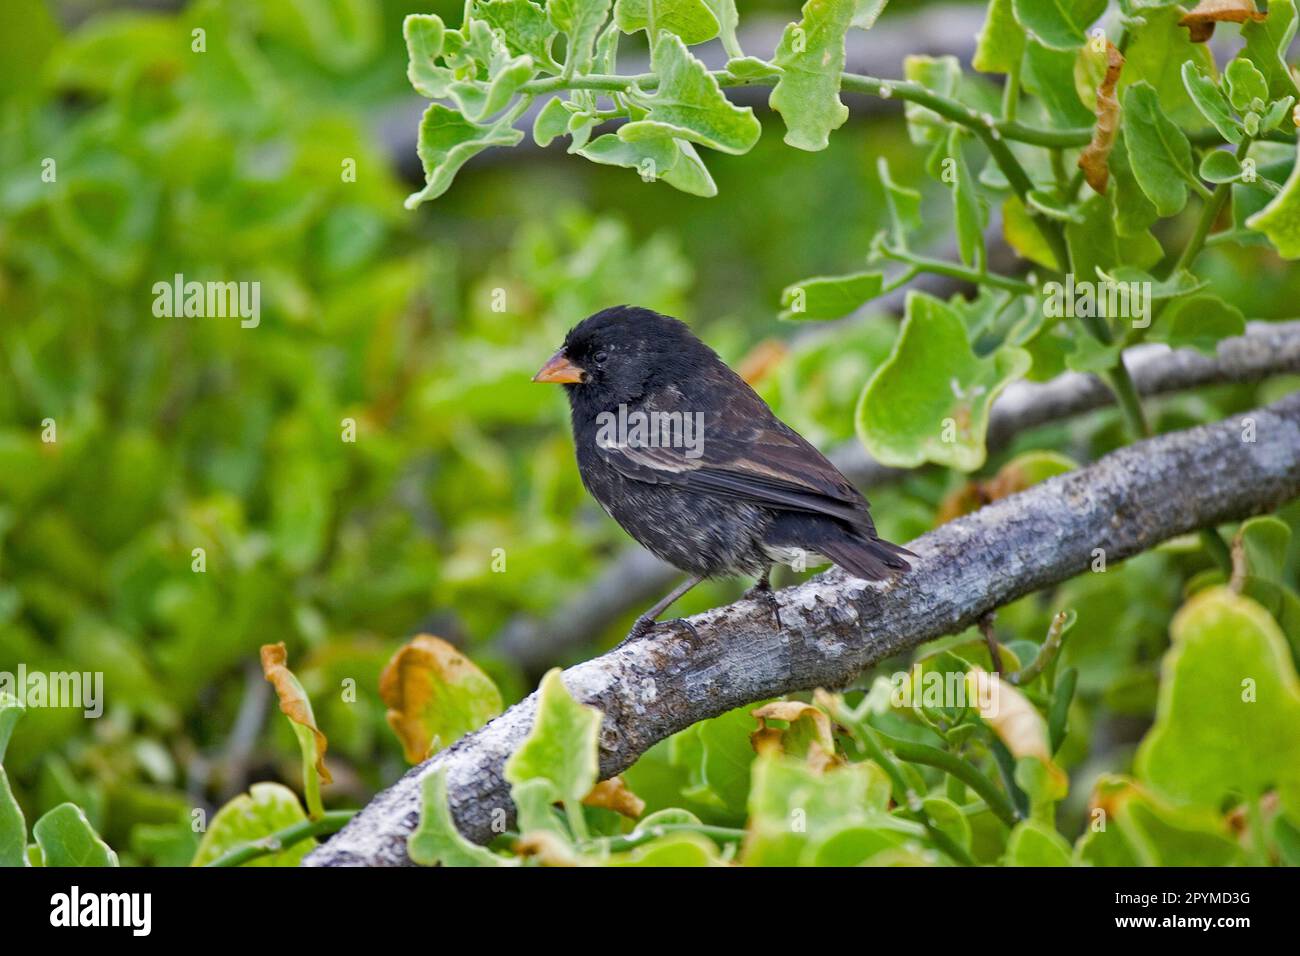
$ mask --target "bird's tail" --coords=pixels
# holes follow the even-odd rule
[[[818,549],[824,556],[849,573],[864,580],[873,581],[892,577],[912,569],[905,556],[916,557],[913,553],[902,547],[881,539],[845,535],[833,541],[819,543]]]

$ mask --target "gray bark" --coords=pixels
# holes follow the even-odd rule
[[[546,619],[518,618],[509,623],[493,641],[494,649],[530,673],[536,673],[585,646],[618,619],[635,610],[641,610],[666,592],[681,573],[634,545],[610,562],[600,576]],[[1210,384],[1257,381],[1275,374],[1300,371],[1300,322],[1251,324],[1247,335],[1222,341],[1214,358],[1191,350],[1172,351],[1161,345],[1138,346],[1124,355],[1139,393],[1146,396],[1170,393]],[[992,451],[1002,447],[1018,434],[1031,428],[1108,406],[1115,400],[1108,387],[1097,376],[1068,372],[1046,383],[1016,382],[998,397],[990,414],[988,445]],[[864,489],[894,481],[907,472],[875,462],[857,441],[832,450],[830,458],[855,484]]]
[[[893,582],[866,584],[833,570],[778,593],[783,627],[777,628],[769,608],[761,601],[745,600],[692,617],[698,640],[680,625],[666,625],[650,636],[565,670],[564,681],[575,697],[604,711],[600,743],[600,774],[607,777],[628,767],[653,744],[691,724],[753,701],[811,688],[844,686],[875,662],[930,639],[961,631],[998,606],[1090,570],[1097,549],[1103,549],[1109,566],[1180,534],[1274,509],[1300,493],[1300,396],[1297,392],[1267,407],[1212,425],[1156,437],[1118,451],[1085,468],[1049,480],[936,529],[908,545],[916,554],[913,571]],[[462,832],[478,842],[490,839],[493,811],[512,808],[502,770],[505,759],[529,733],[537,701],[533,694],[478,731],[409,772],[306,860],[308,865],[406,865],[406,837],[419,821],[419,779],[434,767],[446,769],[451,810]]]

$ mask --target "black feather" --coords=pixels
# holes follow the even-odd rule
[[[564,385],[570,402],[579,470],[586,488],[618,523],[653,554],[687,572],[706,577],[766,573],[774,561],[798,548],[813,562],[819,554],[867,581],[884,578],[908,570],[907,550],[878,539],[865,497],[814,447],[777,418],[759,396],[682,322],[639,307],[619,306],[594,314],[570,331],[562,350],[569,362],[583,370],[583,381]],[[700,446],[600,442],[602,414],[617,416],[621,405],[625,411],[690,416],[702,426]]]

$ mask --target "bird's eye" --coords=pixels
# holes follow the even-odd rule
[[[608,351],[602,350],[595,353],[594,360],[595,364],[602,365],[608,359]]]

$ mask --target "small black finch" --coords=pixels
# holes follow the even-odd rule
[[[777,417],[750,386],[678,320],[641,308],[621,306],[600,311],[576,325],[533,381],[563,383],[570,403],[578,466],[583,484],[604,509],[647,550],[691,576],[638,619],[633,636],[644,634],[663,611],[705,577],[758,575],[754,591],[777,608],[768,577],[773,563],[823,563],[828,559],[856,577],[874,581],[908,570],[907,550],[878,538],[866,500],[820,452]]]

